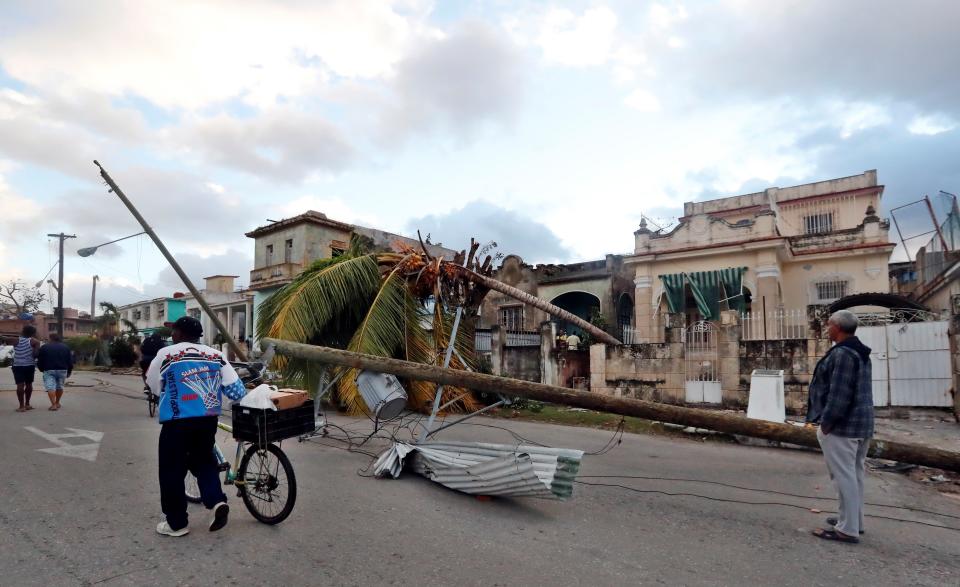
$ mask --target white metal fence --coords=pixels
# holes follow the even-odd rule
[[[804,339],[808,337],[808,318],[805,310],[789,309],[770,310],[766,314],[766,320],[762,311],[747,312],[741,313],[741,340],[785,340]]]
[[[626,345],[638,344],[636,341],[640,340],[636,328],[630,326],[624,325],[621,332],[621,342]]]
[[[492,345],[492,339],[490,330],[478,330],[475,331],[475,350],[478,352],[490,352]]]
[[[506,347],[517,347],[540,346],[541,342],[541,336],[539,332],[533,331],[520,331],[508,330],[506,334]]]

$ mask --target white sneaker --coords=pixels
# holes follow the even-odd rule
[[[180,537],[185,535],[189,533],[189,528],[185,527],[179,530],[174,530],[171,528],[166,520],[165,520],[158,524],[156,529],[157,533],[168,536],[176,537]]]
[[[221,529],[227,525],[229,512],[229,505],[225,502],[219,502],[213,509],[213,516],[209,526],[209,531],[213,532]]]

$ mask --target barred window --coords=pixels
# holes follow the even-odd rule
[[[144,320],[150,320],[151,318],[151,307],[146,305],[143,309],[143,316]]]
[[[803,217],[805,234],[817,234],[831,232],[833,229],[833,212],[828,212],[809,215]]]
[[[508,330],[523,330],[523,306],[508,306],[499,308],[499,325]]]
[[[815,283],[817,293],[818,301],[823,302],[836,300],[846,296],[849,282],[838,280],[836,281],[830,281]]]

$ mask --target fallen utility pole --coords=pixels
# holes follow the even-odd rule
[[[195,286],[166,247],[133,204],[122,191],[99,162],[94,159],[94,162],[100,170],[100,175],[111,189],[119,198],[143,228],[146,233],[153,241],[182,281],[216,326],[220,333],[226,338],[227,342],[237,357],[242,361],[247,361],[246,354],[216,313],[212,310],[201,293]]]
[[[766,439],[815,448],[820,447],[813,429],[752,419],[714,411],[574,391],[566,388],[387,358],[323,347],[267,338],[262,341],[262,345],[274,345],[279,354],[320,363],[392,374],[412,379],[572,406],[605,412],[718,431],[726,433]],[[960,472],[960,453],[917,445],[873,439],[868,456]]]

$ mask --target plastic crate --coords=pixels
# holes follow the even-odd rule
[[[233,436],[236,440],[258,444],[264,444],[298,436],[315,431],[314,401],[309,400],[299,407],[281,410],[268,410],[244,407],[238,405],[234,406],[232,414]]]

